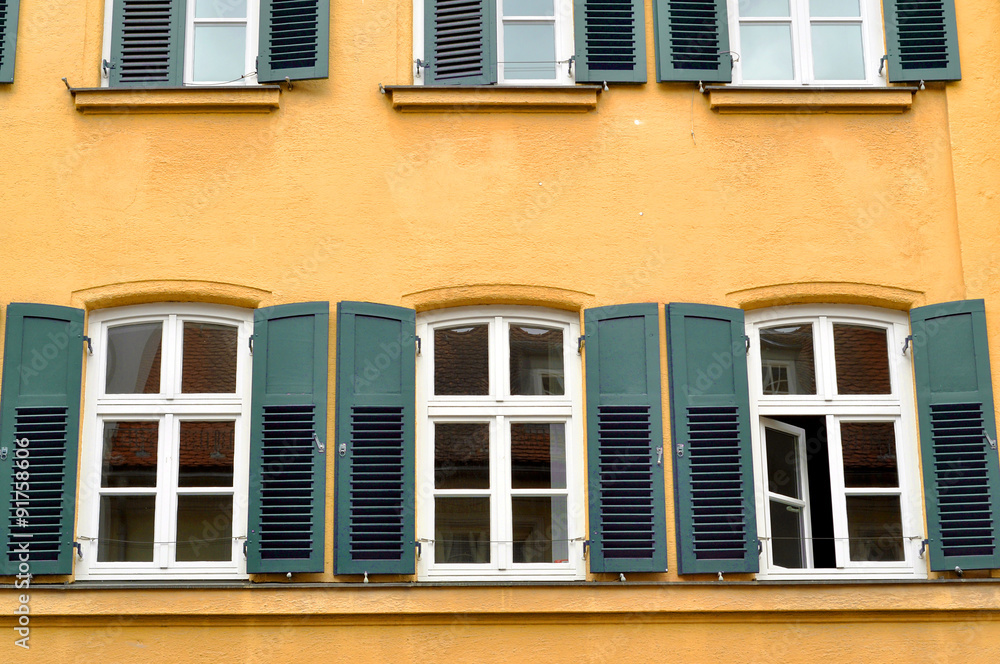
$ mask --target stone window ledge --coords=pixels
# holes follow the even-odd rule
[[[267,113],[280,107],[280,88],[276,85],[260,85],[258,86],[135,88],[68,88],[74,98],[75,108],[85,114],[226,113]]]
[[[710,107],[720,113],[769,114],[789,114],[850,113],[864,114],[887,113],[901,113],[910,109],[917,87],[857,88],[835,87],[793,88],[708,85],[703,88],[709,98]]]
[[[601,85],[547,86],[494,86],[388,85],[379,88],[389,98],[394,109],[404,112],[449,112],[454,113],[511,112],[586,112],[596,108],[598,96],[603,89]]]

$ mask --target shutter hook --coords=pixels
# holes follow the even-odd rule
[[[319,438],[317,433],[313,431],[313,440],[317,448],[319,453],[325,453],[325,445]]]
[[[578,344],[577,351],[578,355],[582,353],[583,348],[584,350],[585,342],[585,335],[580,335],[578,338]]]
[[[921,539],[921,546],[918,553],[918,557],[922,560],[929,544],[929,539]]]
[[[878,71],[878,75],[882,76],[884,68],[887,62],[888,57],[887,53],[880,58],[880,63]]]
[[[910,344],[914,339],[912,334],[905,337],[904,341],[904,345],[902,349],[902,354],[905,355]]]
[[[989,444],[992,449],[995,450],[997,449],[997,440],[991,438],[988,432],[984,429],[983,433],[986,440]]]
[[[656,448],[657,456],[657,466],[662,466],[663,458],[663,447],[661,446]]]
[[[92,356],[94,354],[93,352],[92,341],[91,337],[87,336],[83,336],[82,339],[87,345],[88,355]]]
[[[71,542],[72,547],[76,549],[77,555],[79,559],[83,560],[82,546],[81,542],[77,541]]]

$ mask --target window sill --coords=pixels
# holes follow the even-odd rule
[[[137,88],[70,88],[77,110],[85,114],[220,113],[267,113],[280,107],[280,87],[275,85],[260,85],[261,86]]]
[[[712,85],[704,88],[708,95],[710,107],[720,113],[735,113],[754,114],[777,113],[800,114],[843,113],[876,114],[881,113],[901,113],[910,109],[917,87],[857,88],[798,88],[716,86]]]
[[[405,112],[587,112],[596,108],[598,96],[603,89],[600,85],[546,86],[435,86],[391,85],[379,87],[389,98],[394,109]]]

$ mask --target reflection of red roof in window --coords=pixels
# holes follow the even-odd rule
[[[236,392],[237,327],[191,322],[184,322],[184,342],[182,376],[182,393],[232,393]]]
[[[833,328],[837,379],[837,390],[839,394],[891,394],[891,387],[889,373],[886,333],[884,329],[840,324],[835,324]]]
[[[179,462],[181,467],[221,467],[232,468],[234,452],[234,421],[182,421],[180,429],[180,457]],[[119,421],[106,429],[105,462],[117,470],[132,467],[155,467],[157,462],[158,426],[156,422]]]
[[[488,327],[485,323],[455,328],[435,330],[434,345],[434,360],[435,364],[434,391],[436,395],[485,395],[489,393],[489,350]]]
[[[893,422],[842,422],[840,426],[844,470],[847,486],[879,486],[892,487],[897,486],[896,472],[897,464],[895,446],[895,431]]]

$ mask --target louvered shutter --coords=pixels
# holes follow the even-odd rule
[[[20,0],[0,0],[0,83],[13,83],[19,8]]]
[[[326,467],[327,405],[329,306],[325,301],[265,307],[255,312],[251,409],[251,453],[247,563],[249,573],[323,572],[324,519]]]
[[[998,543],[998,517],[1000,513],[1000,461],[996,447],[996,428],[984,304],[981,299],[924,306],[911,311],[914,361],[931,570],[1000,568],[1000,547]]]
[[[260,0],[260,28],[257,70],[258,81],[263,83],[289,80],[323,79],[328,77],[329,63],[329,41],[330,11],[329,0]]]
[[[476,85],[495,84],[497,80],[496,33],[496,0],[426,0],[425,11],[425,56],[426,62],[425,79],[428,84],[447,84]]]
[[[646,83],[646,59],[644,2],[640,0],[574,0],[574,33],[576,57],[576,83],[622,82]]]
[[[183,40],[186,2],[182,0],[115,0],[113,4],[110,82],[110,86],[177,86],[183,83]]]
[[[883,0],[886,32],[888,79],[892,82],[925,80],[950,81],[961,79],[954,0]]]
[[[742,310],[699,304],[669,304],[668,309],[668,349],[672,420],[672,453],[674,461],[679,573],[756,572],[759,567],[755,513],[744,319]]]
[[[338,304],[337,335],[337,414],[335,568],[336,574],[411,574],[415,572],[414,467],[415,312],[410,309],[370,303],[342,302]]]
[[[667,567],[662,424],[658,330],[658,306],[654,304],[631,304],[585,310],[585,328],[590,548],[590,571],[595,572],[663,572]]]
[[[8,506],[0,522],[0,539],[5,547],[0,562],[0,574],[17,574],[20,562],[27,562],[32,574],[71,574],[72,563],[79,432],[83,345],[83,311],[59,306],[14,303],[7,307],[2,392],[0,403],[0,493]],[[20,555],[27,555],[28,561],[20,561]]]
[[[732,82],[732,58],[730,54],[727,0],[654,0],[654,26],[656,50],[657,81],[677,81]]]

